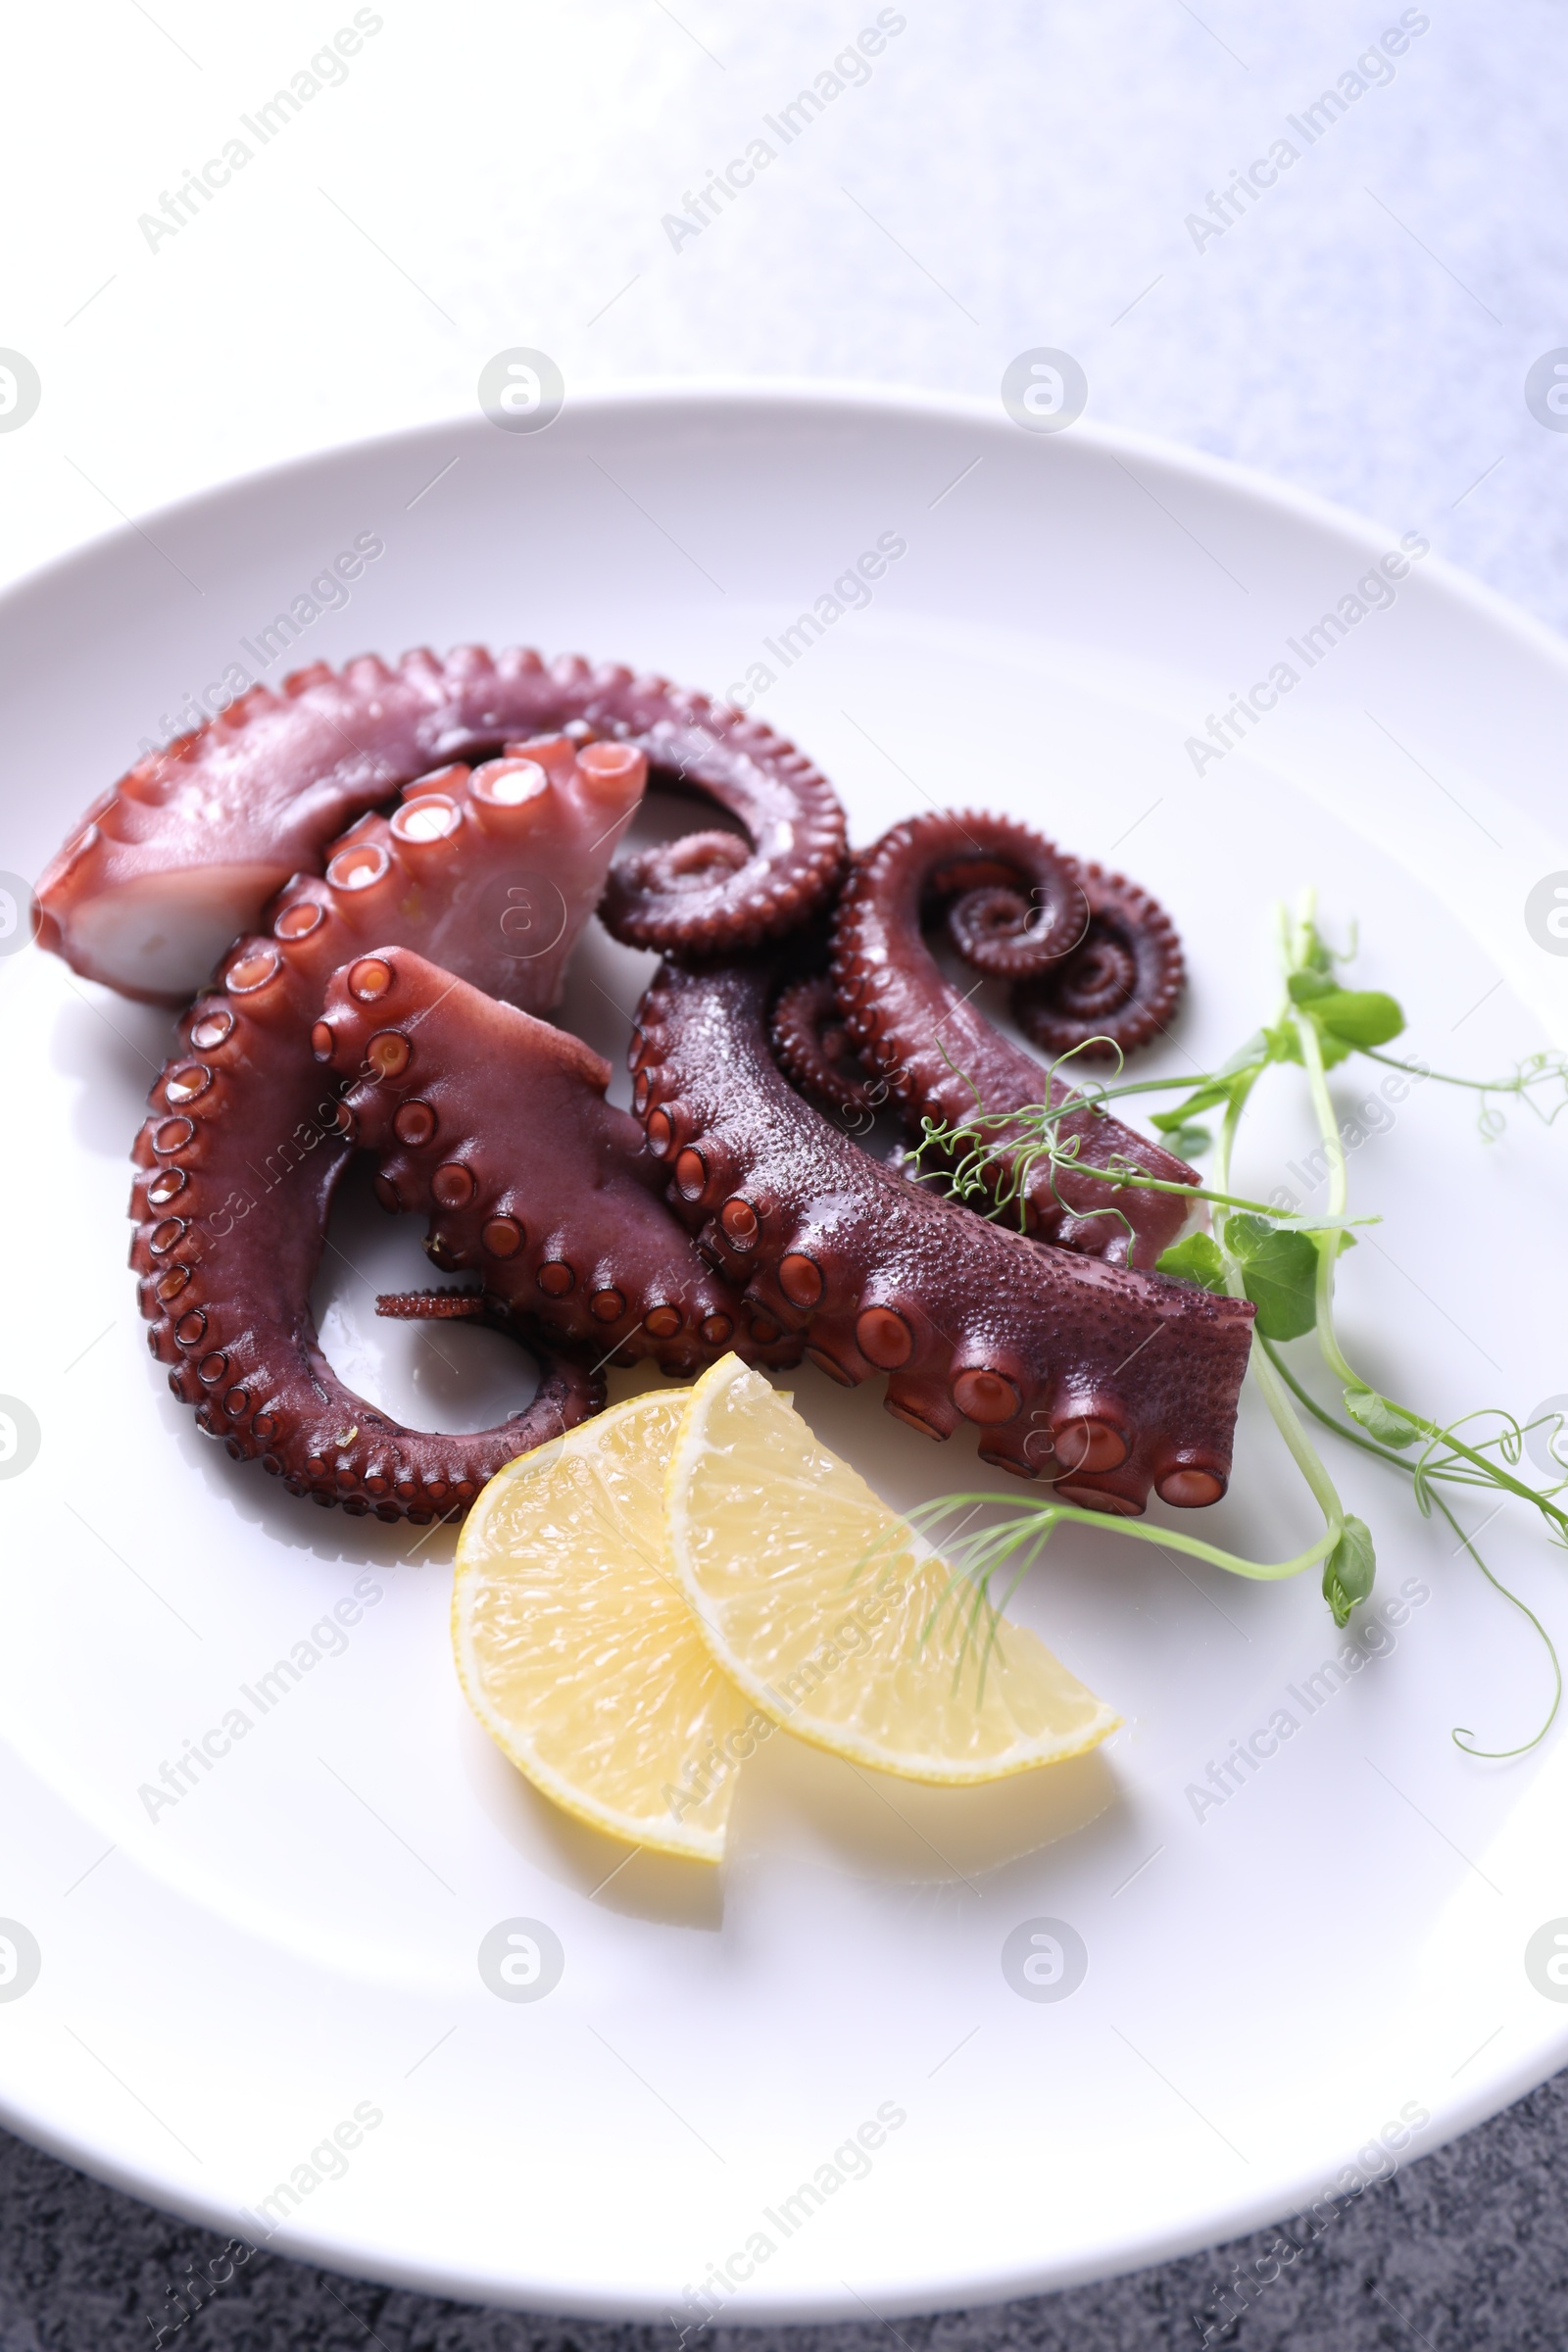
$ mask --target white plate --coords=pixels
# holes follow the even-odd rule
[[[0,961],[8,1116],[3,1393],[37,1414],[37,1462],[0,1484],[4,1855],[0,1909],[37,1939],[37,1984],[0,2008],[3,2113],[18,2130],[134,2192],[256,2238],[261,2201],[293,2178],[300,2202],[272,2242],[353,2272],[494,2302],[654,2318],[726,2264],[725,2310],[737,2318],[863,2317],[1056,2286],[1211,2242],[1464,2129],[1568,2057],[1568,2014],[1526,1979],[1526,1938],[1568,1908],[1561,1748],[1484,1765],[1450,1744],[1455,1722],[1503,1747],[1535,1726],[1550,1685],[1530,1632],[1375,1465],[1334,1463],[1381,1542],[1380,1595],[1426,1590],[1388,1648],[1308,1713],[1286,1694],[1341,1648],[1314,1586],[1244,1587],[1106,1534],[1062,1542],[1015,1605],[1129,1721],[1101,1756],[986,1796],[882,1787],[778,1741],[748,1778],[724,1885],[622,1857],[536,1802],[466,1716],[446,1649],[449,1542],[307,1509],[204,1441],[147,1357],[125,1267],[126,1152],[166,1026],[27,952]],[[1568,669],[1554,640],[1426,558],[1228,757],[1197,773],[1186,745],[1398,539],[1210,464],[1104,432],[1030,435],[981,404],[723,388],[582,401],[534,436],[467,421],[349,450],[216,492],[74,557],[7,601],[3,868],[32,875],[86,802],[242,651],[360,533],[385,541],[343,610],[305,623],[286,662],[477,639],[590,651],[721,690],[760,661],[780,673],[758,706],[826,765],[862,840],[926,802],[1008,806],[1153,887],[1187,938],[1194,984],[1173,1066],[1219,1057],[1272,1011],[1270,903],[1315,879],[1334,929],[1362,918],[1364,983],[1396,988],[1432,1061],[1481,1071],[1565,1031],[1564,963],[1535,947],[1522,917],[1529,886],[1568,864],[1557,822]],[[1524,1116],[1485,1148],[1464,1096],[1425,1086],[1353,1157],[1356,1200],[1389,1216],[1342,1277],[1349,1343],[1394,1391],[1448,1412],[1564,1392],[1562,1151]],[[376,1596],[346,1640],[156,1820],[137,1794],[368,1574]],[[802,1403],[901,1502],[975,1478],[971,1441],[938,1451],[809,1375]],[[1276,1556],[1302,1540],[1310,1515],[1258,1412],[1246,1411],[1235,1493],[1209,1524]],[[480,1982],[480,1938],[519,1916],[554,1930],[565,1970],[548,1999],[506,2003]],[[1020,1999],[1000,1965],[1014,1927],[1065,1919],[1088,1948],[1088,1978],[1065,2001]],[[590,938],[566,1012],[617,1059],[642,962]],[[497,1355],[430,1384],[415,1359],[378,1358],[388,1402],[480,1419],[515,1369]],[[887,532],[907,552],[789,668],[761,650]],[[1197,1818],[1188,1787],[1284,1706],[1300,1729],[1228,1802]],[[1510,1511],[1487,1535],[1494,1564],[1560,1630],[1561,1567]],[[1284,1082],[1240,1174],[1270,1187],[1310,1135]],[[390,1345],[345,1273],[329,1327],[358,1369]],[[414,1233],[376,1226],[374,1246],[417,1280]],[[864,2167],[848,2143],[878,2113],[903,2116]],[[355,2112],[379,2116],[340,2164],[322,2145]]]

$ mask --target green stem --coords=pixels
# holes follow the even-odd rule
[[[951,1511],[979,1504],[1025,1514],[1028,1524],[1012,1540],[1019,1544],[1031,1535],[1043,1543],[1059,1523],[1083,1525],[1103,1536],[1108,1527],[1132,1540],[1152,1544],[1166,1551],[1176,1550],[1251,1581],[1280,1581],[1296,1575],[1323,1561],[1339,1538],[1339,1529],[1331,1528],[1298,1555],[1280,1562],[1255,1562],[1165,1526],[1150,1526],[1057,1502],[1043,1503],[1024,1496],[1008,1497],[988,1490],[948,1494],[932,1504],[912,1508],[906,1517],[921,1531]],[[952,1548],[958,1553],[965,1547],[961,1543]]]
[[[1348,1171],[1344,1149],[1329,1093],[1317,1027],[1302,1011],[1293,1009],[1293,1019],[1307,1075],[1312,1102],[1327,1159],[1330,1215],[1344,1216],[1348,1195]],[[1334,1267],[1340,1247],[1337,1237],[1330,1245],[1319,1241],[1315,1298],[1317,1334],[1327,1359],[1338,1368],[1344,1362],[1333,1328],[1333,1295]],[[1355,1383],[1355,1375],[1346,1366],[1344,1377]]]
[[[1547,1649],[1554,1677],[1554,1694],[1546,1716],[1532,1739],[1506,1750],[1487,1751],[1473,1744],[1473,1733],[1466,1727],[1452,1727],[1450,1737],[1462,1752],[1486,1760],[1504,1760],[1530,1751],[1545,1738],[1559,1711],[1563,1689],[1561,1669],[1555,1645],[1544,1625],[1527,1604],[1493,1573],[1441,1495],[1432,1496],[1477,1567],[1497,1592],[1525,1616]]]
[[[1392,1400],[1394,1408],[1415,1424],[1431,1442],[1441,1442],[1456,1455],[1478,1467],[1484,1474],[1484,1482],[1515,1497],[1529,1502],[1553,1523],[1564,1538],[1568,1540],[1568,1515],[1546,1495],[1514,1477],[1506,1470],[1488,1461],[1482,1453],[1464,1444],[1449,1430],[1441,1428]]]
[[[1371,1059],[1413,1078],[1450,1085],[1482,1093],[1523,1092],[1522,1083],[1516,1078],[1497,1083],[1478,1081],[1436,1071],[1386,1054],[1368,1046],[1358,1050]]]
[[[1528,1752],[1544,1740],[1555,1720],[1562,1698],[1562,1679],[1557,1650],[1547,1631],[1529,1606],[1494,1575],[1441,1494],[1430,1495],[1487,1581],[1526,1618],[1545,1646],[1554,1676],[1554,1697],[1544,1721],[1531,1740],[1501,1751],[1483,1750],[1473,1744],[1473,1734],[1465,1727],[1454,1727],[1449,1735],[1462,1751],[1483,1760],[1503,1760]],[[1305,1390],[1280,1358],[1273,1345],[1265,1341],[1263,1345],[1280,1376],[1301,1403],[1321,1424],[1363,1452],[1414,1478],[1416,1465],[1400,1454],[1378,1445],[1363,1433],[1338,1420]]]
[[[1326,1561],[1344,1534],[1345,1513],[1334,1484],[1294,1408],[1268,1353],[1254,1348],[1250,1367],[1279,1432],[1323,1513],[1323,1533],[1295,1556],[1279,1562],[1252,1561],[1175,1529],[1143,1526],[1121,1518],[1112,1523],[1128,1539],[1181,1553],[1251,1581],[1280,1581]],[[1003,1497],[987,1491],[948,1494],[907,1514],[912,1524],[923,1529],[956,1511],[981,1504],[1016,1513],[1021,1522],[1015,1529],[985,1530],[967,1545],[987,1575],[1026,1544],[1043,1545],[1058,1524],[1075,1524],[1105,1532],[1106,1516],[1055,1501],[1048,1503]],[[1254,1079],[1228,1102],[1218,1147],[1218,1167],[1222,1184],[1228,1176],[1238,1126]],[[1240,1265],[1222,1245],[1226,1283],[1232,1297],[1245,1297]],[[1212,1196],[1231,1205],[1253,1206],[1222,1192]],[[1162,1188],[1191,1194],[1193,1188],[1169,1186]]]
[[[1102,1167],[1068,1153],[1059,1155],[1058,1163],[1121,1188],[1175,1194],[1192,1200],[1202,1200],[1263,1216],[1282,1229],[1292,1229],[1296,1221],[1271,1204],[1200,1185],[1196,1186],[1149,1177],[1115,1165]],[[1313,1230],[1321,1229],[1315,1220]]]
[[[1194,1092],[1210,1081],[1205,1077],[1195,1080],[1189,1077],[1138,1077],[1113,1084],[1102,1084],[1092,1079],[1082,1082],[1085,1090],[1064,1107],[1080,1106],[1086,1102],[1093,1105],[1133,1095],[1171,1091]],[[1050,1076],[1060,1076],[1061,1063],[1051,1064]]]
[[[1303,1407],[1324,1426],[1347,1442],[1377,1459],[1413,1474],[1413,1465],[1397,1452],[1379,1445],[1360,1431],[1340,1421],[1309,1394],[1285,1363],[1273,1343],[1263,1340],[1262,1345],[1279,1376]]]
[[[1421,1064],[1410,1063],[1368,1047],[1357,1049],[1368,1057],[1416,1080],[1444,1084],[1486,1095],[1528,1097],[1533,1086],[1563,1082],[1568,1075],[1560,1054],[1552,1051],[1536,1069],[1523,1067],[1507,1078],[1494,1081],[1481,1081],[1460,1075],[1437,1071]]]
[[[1478,1450],[1447,1429],[1383,1396],[1354,1372],[1334,1328],[1334,1271],[1343,1233],[1352,1221],[1348,1215],[1348,1166],[1328,1084],[1319,1031],[1309,1013],[1289,1000],[1259,1060],[1248,1046],[1219,1078],[1137,1080],[1013,1112],[987,1113],[975,1087],[976,1116],[964,1125],[942,1127],[928,1120],[915,1158],[927,1148],[952,1152],[961,1141],[969,1148],[948,1174],[956,1195],[994,1190],[994,1215],[1022,1192],[1035,1165],[1067,1166],[1114,1186],[1179,1195],[1308,1230],[1315,1242],[1314,1327],[1324,1363],[1346,1389],[1376,1399],[1422,1441],[1414,1460],[1340,1421],[1307,1393],[1261,1333],[1249,1364],[1276,1427],[1325,1518],[1322,1536],[1296,1556],[1276,1563],[1248,1560],[1180,1531],[1114,1522],[1119,1533],[1253,1580],[1280,1580],[1333,1557],[1352,1523],[1295,1405],[1360,1450],[1410,1476],[1423,1513],[1435,1502],[1482,1572],[1528,1619],[1548,1646],[1557,1680],[1551,1712],[1534,1740],[1506,1751],[1481,1751],[1463,1730],[1452,1735],[1468,1754],[1512,1756],[1535,1744],[1556,1717],[1562,1687],[1555,1651],[1541,1622],[1489,1569],[1433,1482],[1485,1486],[1534,1504],[1568,1548],[1568,1512],[1487,1456],[1519,1441],[1519,1425],[1504,1415],[1505,1430]],[[1057,1146],[1054,1133],[1065,1110],[1088,1103],[1092,1108],[1128,1095],[1218,1086],[1223,1078],[1226,1103],[1212,1186],[1172,1184],[1123,1164],[1095,1168]],[[1325,1153],[1329,1190],[1328,1216],[1307,1227],[1227,1190],[1241,1117],[1265,1065],[1282,1057],[1277,1043],[1287,1022],[1296,1041]],[[953,1550],[987,1594],[993,1574],[1010,1559],[1021,1576],[1060,1523],[1105,1532],[1105,1516],[1054,1500],[1043,1503],[979,1492],[945,1496],[909,1514],[914,1525],[934,1525],[955,1511],[985,1504],[1010,1513],[1014,1523],[987,1527]],[[1281,936],[1286,976],[1325,970],[1328,960],[1315,933],[1313,896],[1307,893],[1294,923],[1281,908]],[[1367,1056],[1411,1077],[1434,1077],[1486,1094],[1525,1090],[1522,1078],[1514,1088],[1446,1077],[1363,1047]],[[1243,1265],[1216,1232],[1226,1292],[1245,1298]],[[1324,1584],[1338,1620],[1350,1601],[1332,1568]],[[1040,1140],[1020,1150],[1030,1131]]]
[[[1373,1393],[1421,1432],[1428,1444],[1441,1443],[1484,1472],[1489,1483],[1537,1507],[1568,1536],[1568,1514],[1500,1465],[1492,1463],[1448,1429],[1374,1390],[1352,1367],[1340,1345],[1333,1318],[1333,1274],[1337,1246],[1320,1242],[1316,1303],[1318,1340],[1325,1361],[1346,1386]],[[1329,1167],[1330,1212],[1342,1215],[1346,1199],[1346,1160],[1328,1090],[1315,1026],[1299,1012],[1295,1017]]]
[[[1344,1531],[1345,1511],[1331,1478],[1294,1409],[1267,1353],[1262,1347],[1253,1348],[1250,1366],[1273,1420],[1327,1522],[1324,1540],[1312,1556],[1321,1559],[1335,1548]],[[1221,1184],[1227,1180],[1241,1118],[1252,1088],[1249,1085],[1228,1102],[1216,1152],[1216,1169]],[[1226,1286],[1231,1297],[1246,1298],[1242,1267],[1221,1242]]]

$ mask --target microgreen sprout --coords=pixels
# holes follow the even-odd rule
[[[1403,1011],[1392,995],[1344,987],[1339,969],[1356,951],[1332,949],[1316,926],[1313,896],[1306,893],[1295,917],[1279,912],[1284,1000],[1278,1013],[1218,1069],[1195,1079],[1125,1079],[1119,1054],[1112,1082],[1086,1076],[1069,1053],[1052,1064],[1045,1102],[988,1113],[975,1090],[975,1111],[964,1121],[925,1121],[913,1163],[982,1214],[1027,1221],[1029,1189],[1044,1166],[1054,1198],[1063,1173],[1126,1189],[1178,1193],[1212,1211],[1209,1230],[1191,1230],[1156,1260],[1156,1272],[1253,1302],[1256,1340],[1249,1370],[1322,1517],[1322,1531],[1294,1555],[1274,1562],[1243,1558],[1183,1530],[1107,1518],[1052,1497],[972,1493],[945,1495],[909,1514],[920,1535],[936,1542],[945,1523],[985,1506],[993,1515],[977,1530],[948,1536],[949,1560],[996,1608],[992,1586],[1007,1570],[1009,1593],[1063,1524],[1111,1531],[1255,1580],[1278,1580],[1320,1566],[1324,1594],[1338,1627],[1372,1591],[1376,1551],[1366,1523],[1347,1511],[1307,1429],[1308,1420],[1407,1477],[1422,1516],[1439,1511],[1482,1574],[1527,1619],[1546,1647],[1555,1685],[1550,1707],[1535,1736],[1508,1749],[1482,1749],[1467,1729],[1451,1735],[1467,1754],[1494,1757],[1521,1754],[1544,1739],[1560,1706],[1563,1683],[1553,1643],[1538,1617],[1495,1577],[1451,1507],[1446,1489],[1475,1488],[1499,1509],[1511,1499],[1534,1509],[1549,1542],[1568,1550],[1568,1477],[1541,1487],[1519,1474],[1530,1426],[1492,1408],[1444,1424],[1384,1394],[1349,1361],[1334,1322],[1336,1262],[1371,1218],[1348,1215],[1347,1152],[1328,1088],[1328,1072],[1355,1053],[1410,1076],[1469,1090],[1480,1097],[1479,1131],[1493,1142],[1506,1123],[1500,1102],[1520,1102],[1547,1126],[1568,1106],[1568,1054],[1544,1050],[1522,1059],[1509,1077],[1483,1081],[1434,1071],[1384,1051],[1405,1030]],[[1300,1070],[1313,1107],[1328,1183],[1325,1214],[1300,1216],[1233,1192],[1229,1175],[1243,1115],[1260,1079],[1278,1065]],[[1213,1154],[1209,1182],[1169,1183],[1113,1154],[1104,1166],[1084,1156],[1083,1110],[1104,1115],[1114,1102],[1178,1093],[1185,1099],[1150,1118],[1178,1157]],[[1312,1334],[1320,1367],[1336,1385],[1342,1413],[1319,1402],[1280,1350]]]
[[[1549,1127],[1568,1106],[1568,1055],[1556,1049],[1541,1050],[1521,1058],[1508,1076],[1488,1081],[1424,1070],[1375,1051],[1368,1057],[1396,1070],[1432,1079],[1438,1083],[1463,1088],[1481,1096],[1476,1124],[1484,1141],[1494,1142],[1506,1129],[1506,1115],[1490,1098],[1512,1099],[1522,1102],[1544,1125]]]

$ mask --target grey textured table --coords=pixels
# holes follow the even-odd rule
[[[1568,2273],[1568,2210],[1560,2189],[1568,2155],[1568,2079],[1561,2076],[1487,2126],[1329,2213],[1113,2282],[951,2316],[828,2328],[711,2330],[712,2352],[727,2344],[746,2352],[869,2352],[893,2342],[910,2352],[1127,2352],[1227,2341],[1245,2352],[1364,2352],[1426,2346],[1441,2352],[1561,2352]],[[15,2140],[0,2143],[0,2340],[5,2352],[104,2352],[162,2339],[188,2352],[331,2352],[374,2344],[396,2352],[670,2352],[679,2340],[669,2326],[626,2328],[489,2312],[353,2281],[262,2253],[226,2286],[192,2289],[226,2243],[86,2181]]]
[[[200,104],[226,67],[237,91],[263,87],[323,36],[315,13],[289,6],[267,31],[192,4],[130,17],[106,0],[85,10],[89,72],[63,83],[44,13],[14,33],[17,83],[35,92],[10,157],[19,185],[54,186],[17,247],[18,319],[52,395],[0,468],[0,516],[16,568],[180,491],[296,450],[467,407],[484,358],[523,338],[558,354],[570,383],[630,373],[808,372],[994,392],[1009,358],[1041,343],[1070,348],[1089,373],[1091,414],[1225,455],[1432,539],[1439,550],[1555,625],[1568,620],[1563,484],[1568,436],[1525,404],[1527,369],[1567,338],[1563,12],[1547,3],[1283,10],[1244,0],[1079,0],[1044,21],[1028,0],[909,7],[881,63],[732,214],[672,233],[688,193],[877,12],[814,0],[767,13],[728,0],[597,0],[559,20],[480,3],[450,23],[406,12],[269,170],[263,209],[228,199],[165,252],[134,228],[139,208],[212,133]],[[1245,2349],[1561,2345],[1568,2100],[1560,2081],[1334,2213],[1299,2253],[1275,2230],[1120,2281],[957,2317],[794,2332],[797,2345],[1070,2345],[1078,2352],[1216,2340],[1230,2311]],[[179,2316],[173,2293],[221,2244],[103,2189],[18,2143],[0,2141],[0,2347],[88,2352],[151,2341]],[[386,2350],[673,2344],[672,2333],[488,2314],[345,2280],[262,2255],[171,2338],[194,2350],[381,2344]],[[529,115],[538,171],[511,170],[514,92],[545,86],[559,102]],[[402,141],[417,120],[440,174],[407,173]],[[210,298],[244,279],[245,302]]]

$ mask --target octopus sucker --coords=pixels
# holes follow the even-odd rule
[[[760,722],[660,679],[570,656],[547,664],[536,652],[464,647],[443,659],[417,648],[391,666],[368,655],[336,670],[317,662],[283,680],[281,692],[255,687],[213,721],[138,763],[94,805],[38,881],[39,940],[82,974],[142,1002],[183,1004],[201,985],[226,941],[259,928],[263,907],[291,878],[321,873],[330,847],[408,786],[447,761],[482,762],[520,740],[551,738],[607,764],[632,755],[739,820],[748,838],[684,865],[671,845],[632,860],[612,890],[609,917],[626,939],[670,952],[721,953],[781,935],[822,903],[845,861],[844,817],[829,784],[807,759]]]
[[[980,970],[1050,1002],[1050,990],[1087,955],[1097,953],[1093,891],[1104,881],[1015,820],[967,811],[932,812],[899,824],[855,858],[833,919],[831,977],[845,1031],[861,1062],[881,1077],[913,1136],[924,1118],[959,1126],[979,1108],[994,1114],[1072,1100],[1073,1088],[998,1031],[940,969],[924,935],[942,921],[956,950]],[[1171,1185],[1197,1185],[1197,1173],[1162,1149],[1088,1103],[1057,1121],[1057,1141],[1081,1155],[1077,1167],[1037,1163],[1024,1188],[1029,1230],[1035,1237],[1118,1263],[1149,1267],[1175,1239],[1186,1213],[1180,1197],[1097,1181],[1093,1168],[1113,1159]],[[1009,1163],[1000,1152],[993,1166],[999,1182]]]
[[[387,936],[417,937],[493,992],[546,1010],[559,997],[566,958],[601,891],[608,861],[607,792],[629,808],[642,790],[646,762],[636,751],[587,768],[551,739],[472,770],[456,762],[441,772],[439,793],[412,791],[391,815],[362,818],[319,875],[296,876],[273,904],[270,929],[238,939],[221,959],[216,988],[198,997],[182,1020],[180,1045],[151,1089],[148,1115],[135,1145],[132,1258],[155,1351],[177,1397],[198,1407],[202,1427],[318,1500],[372,1499],[385,1517],[415,1506],[448,1509],[460,1484],[474,1492],[501,1465],[602,1406],[603,1374],[544,1318],[513,1316],[507,1327],[541,1363],[543,1386],[524,1412],[492,1431],[456,1436],[406,1430],[345,1388],[320,1353],[309,1304],[334,1193],[356,1140],[348,1087],[323,1066],[318,1033],[327,982],[337,970],[379,1046],[368,1068],[407,1068],[384,1001],[393,983]],[[507,919],[518,870],[553,892],[550,927],[534,953]],[[224,1357],[222,1374],[204,1382],[181,1338],[199,1314],[207,1353]],[[409,1473],[384,1495],[367,1485],[390,1446]],[[412,825],[407,816],[439,803],[454,821]],[[590,1071],[602,1067],[586,1047],[563,1040]]]
[[[475,646],[309,665],[138,764],[94,806],[39,883],[41,943],[127,996],[187,1004],[133,1150],[131,1259],[151,1353],[204,1434],[318,1506],[424,1525],[466,1508],[501,1466],[603,1407],[606,1367],[648,1364],[685,1380],[729,1348],[768,1367],[808,1362],[845,1387],[882,1380],[889,1413],[939,1443],[967,1423],[985,1463],[1053,1483],[1063,1499],[1112,1514],[1207,1505],[1224,1494],[1252,1309],[1147,1271],[1182,1223],[1193,1171],[1102,1112],[993,1027],[942,974],[931,938],[1005,988],[1024,1030],[1054,1055],[1102,1034],[1126,1051],[1166,1025],[1183,982],[1176,933],[1149,895],[1006,819],[960,812],[899,825],[849,864],[843,811],[811,760],[752,716],[626,665]],[[309,1305],[336,1189],[353,1153],[366,1155],[383,1210],[420,1217],[437,1286],[382,1295],[377,1311],[410,1324],[479,1322],[515,1340],[541,1367],[534,1401],[493,1429],[460,1436],[408,1429],[345,1386],[322,1354]],[[1020,1232],[985,1218],[857,1143],[890,1102],[911,1130],[1036,1106],[1048,1086],[1071,1163],[1028,1178]],[[632,1035],[633,1113],[609,1102],[609,1064],[550,1019],[575,941],[595,910],[619,941],[665,956]],[[614,858],[650,780],[715,805],[731,822]],[[1167,1196],[1107,1181],[1112,1164],[1176,1188]]]
[[[1252,1306],[1152,1274],[1088,1258],[1004,1229],[895,1174],[792,1090],[769,1051],[769,1020],[778,960],[763,956],[713,967],[662,966],[638,1015],[644,1042],[657,1037],[660,1074],[678,1100],[691,1148],[723,1155],[737,1190],[716,1213],[685,1200],[673,1182],[669,1201],[758,1308],[806,1335],[809,1357],[846,1385],[886,1373],[888,1409],[932,1437],[945,1438],[964,1419],[980,1429],[987,1459],[1021,1476],[1054,1479],[1064,1498],[1107,1513],[1141,1513],[1152,1491],[1182,1508],[1217,1500],[1228,1483],[1237,1401],[1250,1344]]]
[[[742,1314],[739,1288],[712,1268],[662,1199],[666,1175],[645,1150],[637,1121],[605,1100],[611,1067],[575,1038],[472,987],[409,949],[388,945],[373,959],[385,974],[371,1004],[361,1002],[353,963],[332,976],[319,1023],[329,1067],[344,1080],[359,1138],[407,1209],[429,1218],[445,1269],[483,1271],[483,1293],[408,1295],[378,1302],[380,1311],[413,1317],[485,1311],[541,1318],[559,1339],[594,1355],[691,1367],[732,1345]],[[408,1054],[391,1067],[376,1064],[370,1049],[383,1021],[408,1043]],[[504,1217],[517,1244],[497,1252],[495,1227]],[[770,1351],[777,1360],[799,1360],[783,1337]]]

